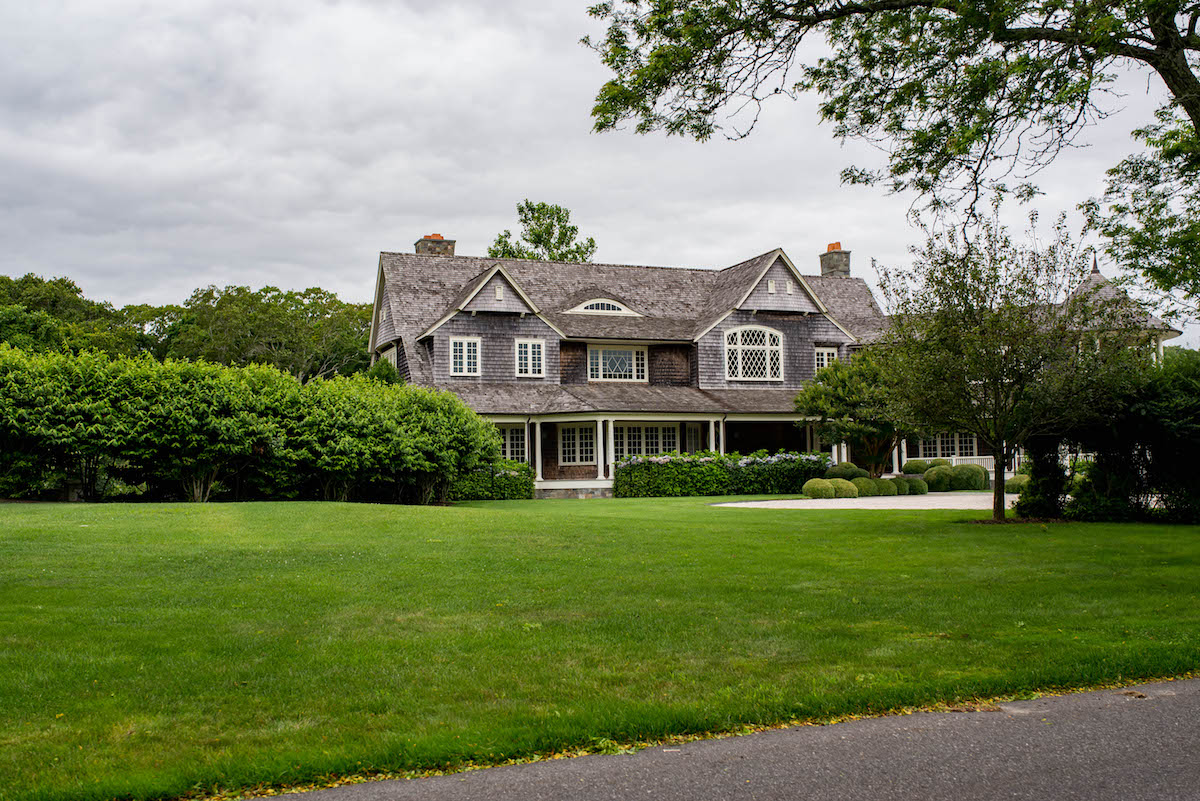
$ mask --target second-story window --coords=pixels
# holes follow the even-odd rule
[[[545,373],[544,356],[544,345],[543,340],[519,339],[515,341],[515,374],[519,377],[544,377]]]
[[[782,335],[775,330],[754,326],[749,326],[731,330],[726,333],[725,344],[727,379],[736,380],[779,381],[783,379],[782,356]]]
[[[820,369],[829,365],[838,360],[838,352],[837,348],[829,347],[817,347],[814,349],[815,355],[815,369]]]
[[[627,347],[593,346],[589,349],[589,381],[619,381],[646,382],[646,364],[647,352],[645,347]]]
[[[450,353],[450,376],[480,376],[480,366],[481,339],[476,337],[451,337],[449,341]]]

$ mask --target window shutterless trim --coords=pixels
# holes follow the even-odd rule
[[[587,356],[587,372],[589,382],[613,382],[636,383],[648,383],[648,348],[644,346],[616,346],[594,345],[589,344]],[[631,378],[604,378],[604,355],[604,351],[631,351]],[[592,376],[592,355],[595,351],[599,353],[598,376]],[[640,357],[641,377],[638,377],[639,367],[639,353]]]
[[[482,337],[467,337],[451,336],[448,340],[448,372],[451,377],[477,377],[481,375],[482,359]],[[455,371],[454,348],[460,342],[463,346],[462,371]],[[472,373],[469,369],[469,361],[468,354],[472,343],[475,347],[475,369]]]
[[[514,376],[521,378],[544,378],[546,374],[546,351],[544,339],[536,338],[522,338],[514,340]],[[520,354],[520,348],[522,344],[529,346],[528,360],[530,365],[530,371],[525,373],[520,372],[521,361]],[[538,362],[540,369],[537,373],[532,371],[534,345],[538,351]]]

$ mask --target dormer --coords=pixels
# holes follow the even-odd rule
[[[519,293],[505,272],[497,270],[463,307],[463,311],[470,312],[488,311],[493,312],[507,312],[525,314],[533,313],[535,309],[524,300],[523,293]]]
[[[791,312],[806,314],[818,314],[824,311],[796,270],[790,264],[781,252],[760,276],[757,281],[743,299],[738,307],[745,310]]]

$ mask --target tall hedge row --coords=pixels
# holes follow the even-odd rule
[[[500,446],[494,429],[450,393],[387,384],[362,377],[312,381],[302,386],[286,374],[269,367],[230,368],[202,362],[158,362],[150,358],[111,358],[102,354],[29,354],[0,344],[0,496],[28,494],[57,480],[75,481],[85,501],[98,499],[117,486],[147,498],[205,501],[214,496],[242,499],[310,498],[426,502],[446,499],[452,482],[481,463],[494,460]]]
[[[772,454],[761,451],[747,456],[709,452],[690,454],[671,453],[654,456],[628,457],[616,463],[614,475],[614,496],[621,497],[711,496],[716,495],[801,493],[804,484],[811,479],[823,477],[832,463],[826,454],[783,452]]]

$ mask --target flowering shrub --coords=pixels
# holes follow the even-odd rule
[[[526,463],[507,460],[501,460],[493,464],[484,465],[458,477],[450,486],[449,499],[455,501],[478,500],[499,500],[530,499],[534,497],[534,472],[532,466]]]
[[[735,494],[800,494],[805,481],[823,476],[831,463],[828,455],[817,453],[801,453],[782,451],[771,455],[762,450],[745,456],[737,453],[724,455],[710,451],[691,454],[669,453],[652,456],[630,456],[617,461],[614,477],[614,496],[619,497],[708,496]]]

